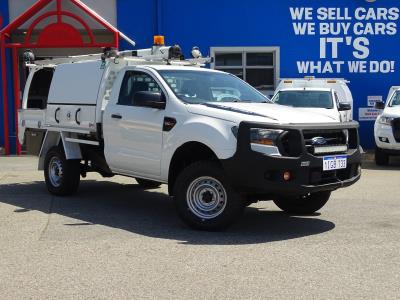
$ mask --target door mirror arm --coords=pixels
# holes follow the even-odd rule
[[[374,106],[375,108],[381,110],[385,109],[385,103],[382,101],[377,101]]]

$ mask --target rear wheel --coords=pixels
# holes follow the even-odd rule
[[[50,193],[56,195],[61,196],[65,196],[73,194],[77,191],[80,181],[80,160],[67,160],[65,156],[64,151],[58,147],[53,147],[47,152],[45,159],[44,174],[47,188]]]
[[[389,161],[389,155],[384,152],[383,151],[381,148],[376,147],[375,152],[375,161],[377,165],[384,166],[388,165]]]
[[[279,208],[288,213],[299,214],[311,214],[319,210],[326,204],[330,197],[331,192],[318,192],[309,194],[304,196],[292,197],[285,197],[279,198],[274,200],[274,202]]]
[[[147,189],[153,189],[157,188],[161,186],[161,184],[160,182],[144,179],[139,178],[135,178],[137,182],[142,188]]]
[[[174,198],[178,213],[184,222],[191,227],[196,229],[213,231],[223,229],[232,224],[243,212],[245,205],[244,201],[238,193],[233,190],[226,177],[223,170],[217,163],[204,161],[193,164],[187,167],[179,174],[174,187]]]

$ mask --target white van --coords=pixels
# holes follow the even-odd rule
[[[327,116],[339,122],[347,122],[353,120],[353,114],[352,110],[353,104],[353,98],[347,83],[350,83],[343,79],[316,79],[313,77],[304,77],[306,78],[290,79],[282,79],[279,84],[272,99],[274,103],[298,108],[304,110],[319,113]]]

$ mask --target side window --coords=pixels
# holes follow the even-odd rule
[[[54,69],[47,68],[36,71],[34,75],[31,83],[29,89],[27,107],[29,109],[46,109],[49,92],[54,72]]]
[[[158,93],[162,93],[161,89],[155,80],[149,75],[145,73],[136,71],[127,71],[123,80],[121,87],[118,103],[120,105],[135,106],[135,94],[138,92],[146,91]]]

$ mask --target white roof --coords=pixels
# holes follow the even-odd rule
[[[349,83],[349,81],[343,78],[281,78],[280,81],[285,81],[302,82],[309,82],[322,81],[326,82],[327,81],[335,81],[340,82]]]
[[[333,90],[329,88],[307,87],[295,87],[293,88],[284,88],[279,90],[279,92],[282,91],[324,91],[329,92]]]
[[[180,70],[199,71],[210,72],[219,73],[223,73],[220,71],[211,69],[192,66],[171,65],[161,64],[153,64],[155,65],[150,64],[148,65],[142,65],[158,70]]]

